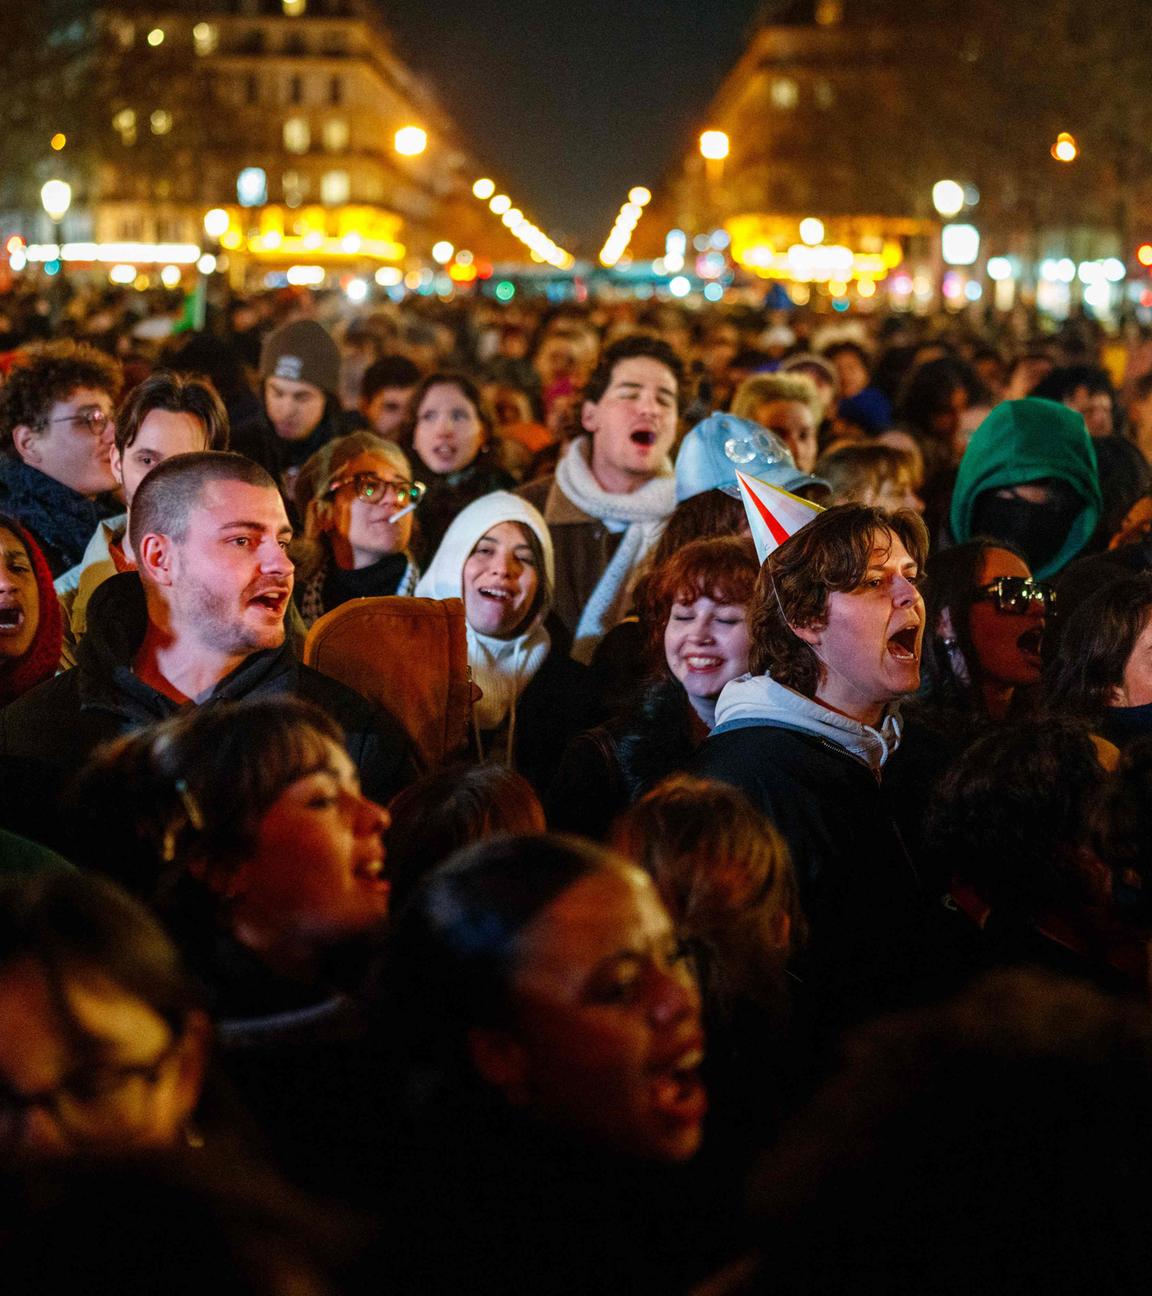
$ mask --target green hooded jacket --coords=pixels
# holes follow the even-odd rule
[[[1102,508],[1095,450],[1081,415],[1063,405],[1036,397],[1004,402],[994,408],[976,430],[960,463],[951,503],[950,526],[958,544],[973,538],[972,519],[975,500],[986,491],[1025,484],[1044,479],[1056,479],[1067,483],[1083,501],[1083,507],[1076,517],[1059,552],[1034,575],[1042,579],[1058,572],[1084,547],[1096,529]]]

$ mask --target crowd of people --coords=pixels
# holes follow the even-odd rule
[[[178,331],[174,303],[127,293],[77,294],[53,331],[31,292],[0,305],[0,1171],[12,1201],[0,1243],[23,1291],[586,1293],[1138,1292],[1148,1285],[1146,1132],[1152,1132],[1152,811],[1152,344],[1076,321],[1049,333],[1011,319],[777,316],[750,307],[391,301],[354,316],[336,295],[289,291],[228,302],[201,333]],[[323,636],[367,610],[355,665]]]

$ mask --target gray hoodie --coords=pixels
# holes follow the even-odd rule
[[[714,734],[754,723],[787,728],[811,734],[842,749],[866,765],[878,777],[882,767],[900,744],[902,725],[898,710],[891,706],[886,711],[879,728],[862,724],[794,691],[765,675],[743,675],[725,685],[717,702]]]

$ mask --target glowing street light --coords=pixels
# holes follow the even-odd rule
[[[730,149],[730,140],[726,132],[712,129],[702,132],[699,138],[699,151],[706,160],[715,161],[721,161],[728,157]]]
[[[801,239],[806,245],[815,246],[821,244],[824,238],[825,227],[822,221],[814,217],[802,219],[799,225],[799,231]]]
[[[230,221],[228,213],[224,208],[213,208],[206,213],[203,219],[203,226],[206,233],[210,238],[218,239],[227,231]]]
[[[428,133],[422,128],[414,125],[408,125],[397,130],[394,137],[394,143],[395,151],[402,156],[415,157],[424,153],[428,144]]]
[[[71,186],[65,181],[54,179],[46,182],[41,189],[41,202],[44,210],[52,222],[58,225],[63,219],[70,207],[72,195]]]
[[[1078,147],[1074,138],[1069,132],[1061,132],[1058,136],[1050,151],[1051,155],[1054,159],[1063,163],[1070,163],[1075,160],[1078,155]]]
[[[476,180],[472,188],[473,195],[479,200],[486,201],[494,195],[495,191],[495,185],[494,181],[488,178],[481,178]]]
[[[629,202],[640,207],[644,207],[651,201],[652,195],[650,190],[642,186],[637,186],[630,190],[628,196]]]
[[[492,198],[489,204],[490,210],[495,214],[501,216],[511,208],[511,200],[507,195],[499,194]]]
[[[932,191],[932,200],[937,213],[944,218],[951,218],[957,215],[963,208],[965,204],[965,195],[963,187],[957,182],[953,180],[941,180],[934,185]]]

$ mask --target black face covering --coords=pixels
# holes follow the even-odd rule
[[[1084,506],[1084,502],[1068,484],[1054,479],[1030,484],[1045,486],[1048,496],[1047,502],[1038,503],[992,491],[981,494],[974,503],[972,518],[972,535],[1000,540],[1012,544],[1024,553],[1033,572],[1043,568],[1059,553],[1066,540],[1071,527]]]

